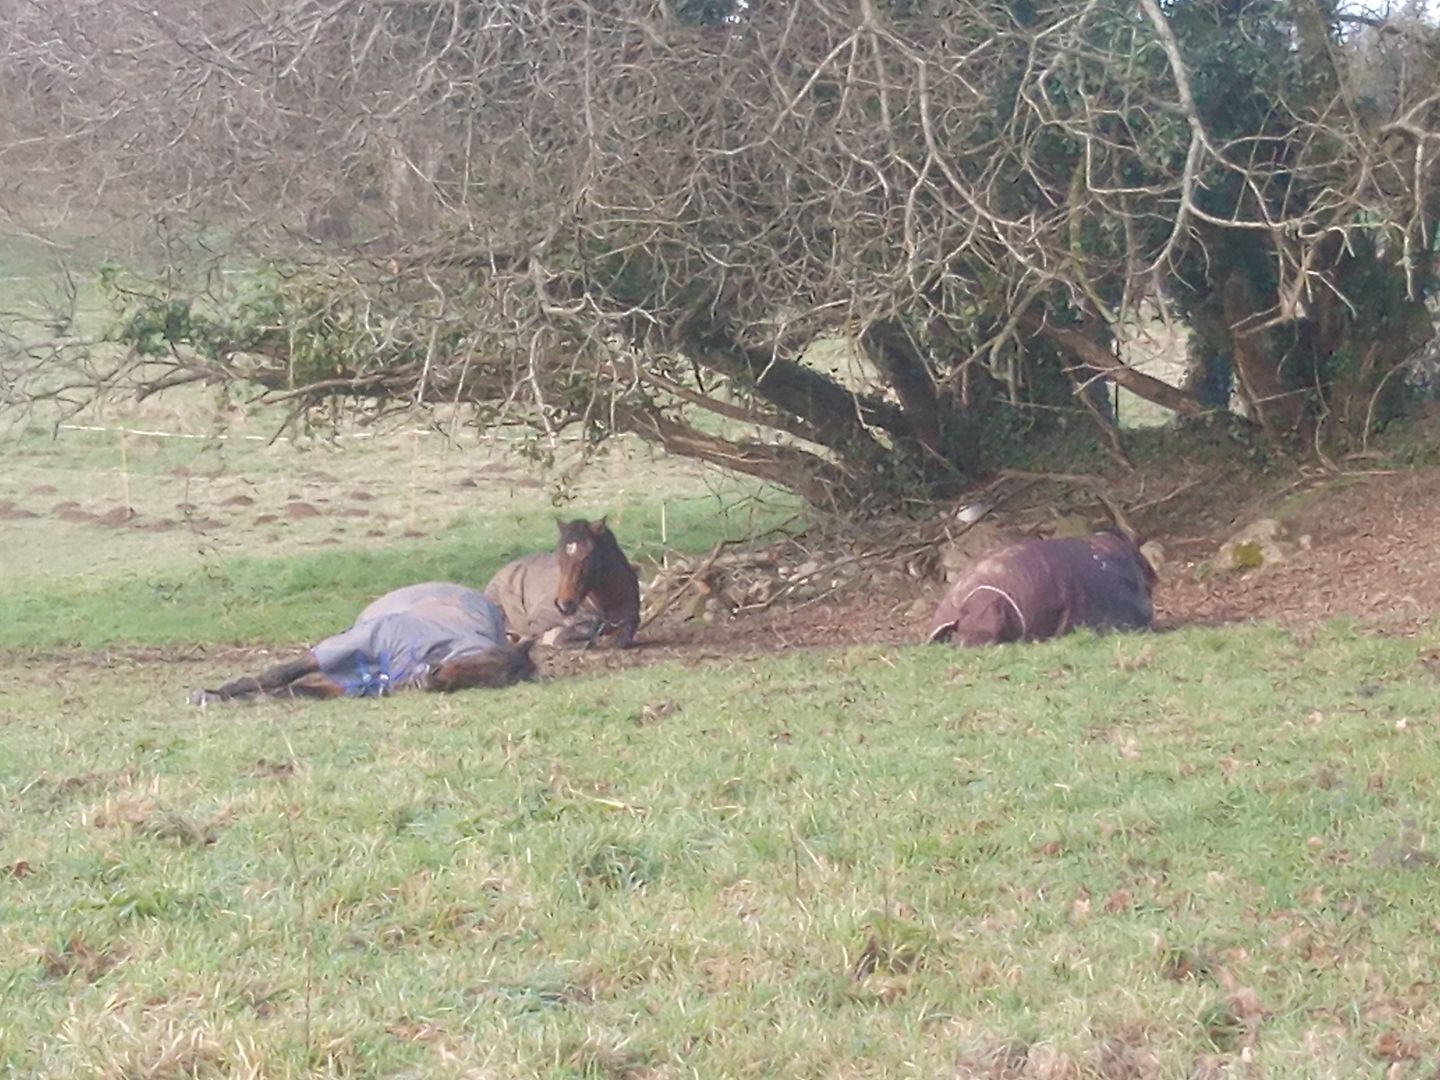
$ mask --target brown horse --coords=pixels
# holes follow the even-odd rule
[[[297,659],[273,666],[257,676],[236,679],[215,690],[197,690],[190,698],[195,705],[264,695],[321,698],[344,696],[380,696],[405,688],[445,692],[478,687],[502,687],[534,676],[536,669],[529,653],[534,640],[526,639],[512,645],[508,640],[503,612],[476,590],[453,584],[436,582],[410,586],[387,593],[366,607],[348,630],[321,641]]]
[[[1132,539],[1111,530],[1083,538],[1026,540],[1000,549],[981,560],[953,585],[935,613],[929,637],[930,642],[951,641],[968,646],[1045,640],[1084,626],[1095,629],[1145,629],[1153,624],[1152,592],[1156,582],[1155,572]]]
[[[630,648],[641,618],[638,577],[603,518],[594,522],[557,520],[559,536],[555,551],[523,557],[503,566],[486,586],[485,595],[503,609],[511,634],[533,636],[548,644],[593,644],[600,636],[618,632],[617,647]]]

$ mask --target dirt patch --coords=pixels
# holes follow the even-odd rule
[[[1299,630],[1339,616],[1352,616],[1373,632],[1410,636],[1433,624],[1440,608],[1440,471],[1347,478],[1320,484],[1282,503],[1278,513],[1292,532],[1311,536],[1309,549],[1296,549],[1285,564],[1241,572],[1215,571],[1210,560],[1237,525],[1274,510],[1274,501],[1262,499],[1214,517],[1203,535],[1196,534],[1196,516],[1182,506],[1171,516],[1151,515],[1146,530],[1170,552],[1155,598],[1159,628],[1265,619]],[[537,663],[547,676],[620,669],[669,660],[689,663],[774,655],[796,649],[872,644],[887,646],[922,643],[932,607],[940,601],[946,586],[937,579],[914,581],[900,574],[883,574],[838,596],[777,607],[759,615],[711,622],[674,616],[642,629],[636,649],[618,650],[604,642],[590,650],[536,648]]]
[[[59,948],[47,948],[40,951],[39,959],[46,976],[58,979],[76,975],[87,983],[93,983],[105,975],[126,958],[127,950],[92,946],[81,935],[75,935]]]
[[[301,765],[295,758],[287,758],[279,760],[272,760],[262,757],[255,764],[246,774],[250,776],[277,779],[288,779],[296,775],[300,771]]]
[[[286,515],[293,520],[302,520],[321,516],[322,512],[313,505],[302,501],[292,501],[286,504]]]
[[[1386,632],[1413,633],[1433,620],[1440,608],[1440,547],[1434,542],[1440,528],[1440,474],[1431,472],[1344,480],[1305,493],[1277,515],[1295,532],[1313,537],[1309,549],[1295,548],[1283,565],[1268,566],[1242,573],[1213,571],[1207,562],[1214,545],[1190,544],[1184,559],[1164,575],[1156,604],[1165,623],[1227,622],[1264,617],[1294,628],[1340,616],[1352,616]]]
[[[163,518],[154,520],[134,523],[132,527],[140,531],[155,532],[162,532],[172,530],[180,524],[173,519]]]
[[[125,506],[117,506],[101,514],[97,515],[94,519],[93,524],[109,528],[118,528],[130,523],[136,516],[135,510]]]
[[[802,649],[867,645],[896,646],[923,642],[926,621],[906,617],[919,592],[877,594],[865,596],[852,596],[775,608],[760,615],[710,622],[683,619],[663,620],[641,630],[635,646],[625,651],[604,640],[590,649],[535,647],[535,658],[542,673],[548,677],[624,669],[664,662],[711,663],[740,659],[758,659]],[[937,604],[941,589],[934,590]]]

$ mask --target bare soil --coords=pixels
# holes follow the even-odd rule
[[[1168,622],[1227,622],[1260,617],[1296,627],[1347,615],[1372,628],[1391,633],[1412,633],[1434,619],[1440,607],[1440,472],[1422,472],[1348,478],[1305,496],[1284,519],[1293,538],[1311,537],[1309,549],[1299,546],[1287,549],[1287,562],[1243,573],[1196,572],[1205,565],[1193,555],[1179,571],[1168,575],[1158,601]]]
[[[1158,629],[1265,619],[1297,630],[1346,615],[1368,632],[1412,636],[1435,622],[1440,606],[1440,470],[1317,478],[1287,495],[1264,494],[1213,519],[1197,534],[1197,515],[1184,505],[1146,521],[1147,534],[1167,549],[1156,598]],[[839,596],[774,609],[759,616],[719,622],[663,621],[641,633],[646,646],[625,653],[602,646],[584,653],[551,651],[539,656],[542,671],[567,674],[678,659],[690,663],[729,657],[770,655],[800,648],[917,643],[923,640],[929,619],[927,599],[939,603],[945,584],[932,580],[885,587],[861,587]],[[1240,526],[1271,516],[1283,523],[1285,562],[1245,571],[1224,570],[1213,565],[1217,550]]]

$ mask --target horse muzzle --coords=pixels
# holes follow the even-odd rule
[[[567,616],[575,614],[579,608],[579,602],[573,599],[563,599],[557,598],[555,602],[555,606],[562,614]]]

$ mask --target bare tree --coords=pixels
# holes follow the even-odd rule
[[[1141,0],[938,0],[355,0],[127,4],[4,0],[0,53],[6,57],[0,172],[27,176],[4,208],[125,219],[225,228],[232,257],[270,259],[274,275],[210,294],[179,276],[122,292],[124,358],[79,343],[11,344],[5,368],[13,401],[50,386],[154,389],[189,380],[247,381],[302,408],[339,395],[395,404],[457,399],[595,437],[626,430],[678,451],[793,486],[816,500],[957,487],[991,467],[990,443],[1017,407],[1073,401],[1102,376],[1183,416],[1214,408],[1194,388],[1167,384],[1123,363],[1114,341],[1152,303],[1194,328],[1199,362],[1232,369],[1259,435],[1281,446],[1355,432],[1374,421],[1374,401],[1430,327],[1422,300],[1433,279],[1436,208],[1437,35],[1414,14],[1340,13],[1325,0]],[[807,362],[807,349],[837,337],[857,342],[877,374],[873,385],[850,385]]]

